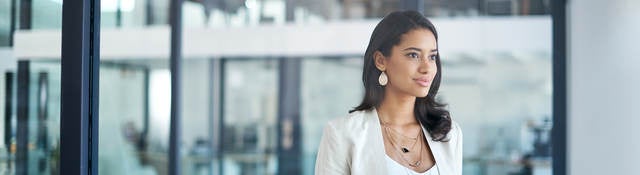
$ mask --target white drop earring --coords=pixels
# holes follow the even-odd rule
[[[378,79],[378,81],[381,86],[385,86],[388,82],[388,78],[385,72],[383,70]]]

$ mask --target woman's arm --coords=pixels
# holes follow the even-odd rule
[[[316,161],[315,174],[318,175],[346,175],[350,174],[350,164],[348,160],[349,154],[347,144],[344,136],[340,136],[333,125],[330,122],[324,129],[322,138],[320,142],[319,148]]]

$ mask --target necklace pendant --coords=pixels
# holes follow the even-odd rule
[[[421,163],[421,161],[418,161],[413,164],[409,163],[409,166],[414,167],[419,167]]]
[[[402,149],[401,149],[403,153],[407,153],[410,151],[408,149],[403,147]]]

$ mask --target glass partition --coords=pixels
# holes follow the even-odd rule
[[[453,118],[462,126],[464,137],[464,174],[551,174],[551,153],[550,132],[552,125],[551,121],[552,89],[551,66],[551,51],[516,51],[486,52],[465,52],[443,53],[443,80],[440,90],[440,98],[449,105],[449,109]]]
[[[152,165],[156,162],[152,154],[148,154],[150,144],[146,136],[145,129],[148,130],[145,120],[147,113],[148,101],[146,93],[148,92],[146,88],[148,72],[146,67],[124,64],[116,64],[108,62],[102,62],[100,70],[100,105],[99,136],[99,142],[98,169],[100,174],[141,174],[145,175],[158,174]]]
[[[278,63],[276,59],[262,58],[257,59],[235,59],[223,61],[223,68],[222,121],[221,134],[222,153],[221,166],[223,174],[276,174],[277,160],[276,148],[277,144],[276,133],[276,129],[278,97]]]
[[[359,57],[310,57],[304,59],[302,64],[301,95],[301,118],[303,142],[303,164],[304,174],[310,175],[314,175],[315,160],[317,151],[324,126],[328,121],[337,117],[342,117],[347,115],[349,110],[356,106],[361,100],[364,90],[362,86],[362,59]]]

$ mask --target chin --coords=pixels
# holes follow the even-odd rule
[[[419,98],[423,98],[427,96],[429,93],[429,88],[423,89],[422,88],[418,91],[416,91],[416,93],[414,95]]]
[[[407,95],[412,96],[418,98],[422,98],[426,97],[429,93],[429,88],[419,87],[421,88],[414,88],[408,89],[404,91],[403,92]]]
[[[420,92],[416,94],[414,94],[415,96],[419,98],[423,98],[427,96],[428,95],[428,91],[426,92]]]

